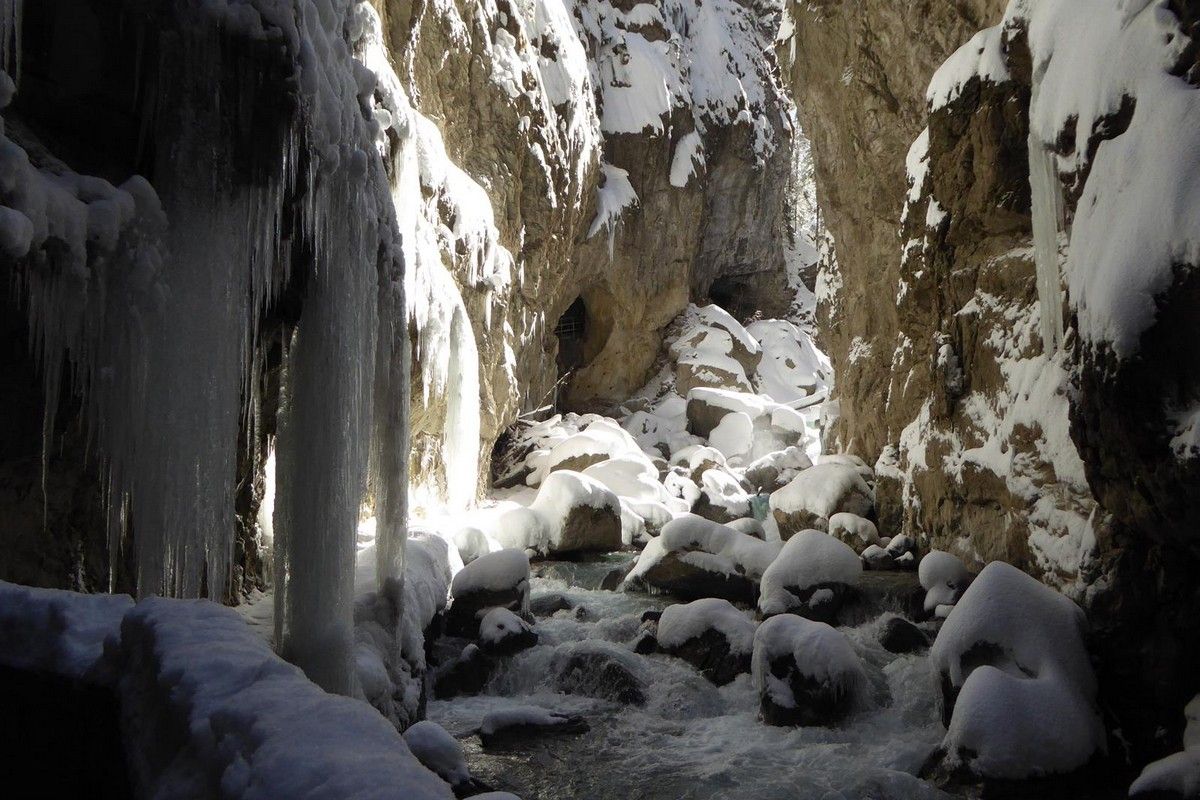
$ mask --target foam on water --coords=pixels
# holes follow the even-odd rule
[[[483,695],[429,703],[429,717],[457,734],[475,729],[488,712],[530,704],[585,716],[593,730],[580,736],[548,737],[519,745],[520,750],[483,752],[474,736],[464,741],[474,775],[530,800],[561,798],[725,798],[733,792],[756,798],[920,798],[945,796],[913,775],[940,739],[935,689],[926,656],[894,656],[877,645],[879,620],[846,631],[867,670],[872,686],[871,707],[837,728],[775,728],[758,721],[758,700],[747,674],[724,687],[716,688],[685,662],[663,655],[640,656],[627,649],[645,609],[660,609],[674,601],[667,597],[584,589],[556,577],[534,577],[532,596],[559,593],[588,610],[583,621],[568,610],[538,621],[539,645],[508,661]],[[647,702],[643,708],[557,692],[551,664],[556,654],[581,644],[611,643],[625,651],[621,656],[646,688]],[[562,570],[553,564],[542,572],[575,577],[581,565]]]

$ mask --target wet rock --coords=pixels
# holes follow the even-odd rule
[[[536,617],[551,617],[560,610],[572,610],[576,606],[571,600],[561,593],[549,593],[531,598],[528,611]]]
[[[637,558],[629,560],[615,567],[606,574],[602,580],[599,587],[601,590],[616,591],[637,562]]]
[[[677,646],[669,647],[660,647],[661,651],[690,663],[710,681],[719,686],[728,684],[741,674],[750,672],[751,660],[751,652],[734,652],[726,636],[716,629],[707,629],[699,636],[690,638]]]
[[[516,744],[533,737],[583,733],[590,729],[584,717],[550,711],[536,706],[523,706],[490,713],[482,721],[478,732],[483,748],[494,749]]]
[[[505,608],[494,608],[486,613],[481,620],[479,642],[480,649],[489,656],[509,656],[538,644],[538,635],[527,622]]]
[[[447,699],[458,696],[479,694],[483,689],[494,672],[496,665],[496,660],[485,654],[478,646],[471,644],[466,647],[458,658],[435,673],[434,680],[434,696],[438,699]]]
[[[641,629],[633,644],[633,651],[641,655],[649,655],[659,651],[659,644],[653,632],[647,629]]]
[[[743,574],[711,571],[686,559],[686,552],[669,552],[641,576],[641,580],[652,586],[685,599],[715,597],[737,602],[756,603],[758,595],[758,584]]]
[[[886,621],[880,634],[880,645],[889,652],[897,654],[903,654],[920,652],[928,648],[929,640],[925,633],[913,623],[901,617],[891,617]]]
[[[635,656],[628,651],[611,644],[588,640],[561,648],[555,655],[552,663],[557,689],[570,694],[576,694],[638,706],[644,705],[646,701],[645,688],[635,674],[636,666]]]

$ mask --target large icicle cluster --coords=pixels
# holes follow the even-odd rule
[[[153,135],[160,146],[153,186],[135,176],[119,189],[51,162],[35,168],[23,148],[6,137],[0,143],[0,226],[4,255],[20,262],[36,349],[45,370],[47,448],[54,433],[63,359],[70,365],[70,387],[86,396],[88,419],[108,473],[114,560],[123,529],[133,528],[140,594],[223,597],[231,567],[239,427],[256,423],[259,317],[287,281],[304,288],[302,314],[285,347],[275,512],[277,638],[283,651],[327,689],[352,692],[352,590],[357,522],[373,454],[376,510],[381,523],[379,577],[397,576],[403,536],[408,370],[402,261],[388,178],[375,146],[380,127],[370,101],[376,77],[355,59],[349,34],[361,9],[357,0],[249,0],[234,4],[169,4],[141,20],[172,56],[159,64]]]

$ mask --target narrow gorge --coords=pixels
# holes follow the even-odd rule
[[[0,0],[0,750],[13,797],[573,800],[1006,798],[1200,800],[1200,42],[1200,4],[1192,0],[214,0]]]

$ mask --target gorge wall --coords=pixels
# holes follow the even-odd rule
[[[830,433],[839,446],[876,464],[881,529],[902,530],[973,561],[1008,560],[1079,600],[1090,611],[1106,709],[1126,738],[1111,748],[1139,760],[1177,748],[1184,703],[1200,688],[1196,679],[1196,492],[1200,451],[1195,444],[1196,222],[1182,218],[1194,204],[1197,10],[1192,3],[1018,3],[792,4],[794,39],[781,45],[804,127],[811,139],[827,244],[818,294],[822,339],[835,364],[840,415]],[[1163,221],[1153,209],[1172,204]]]

